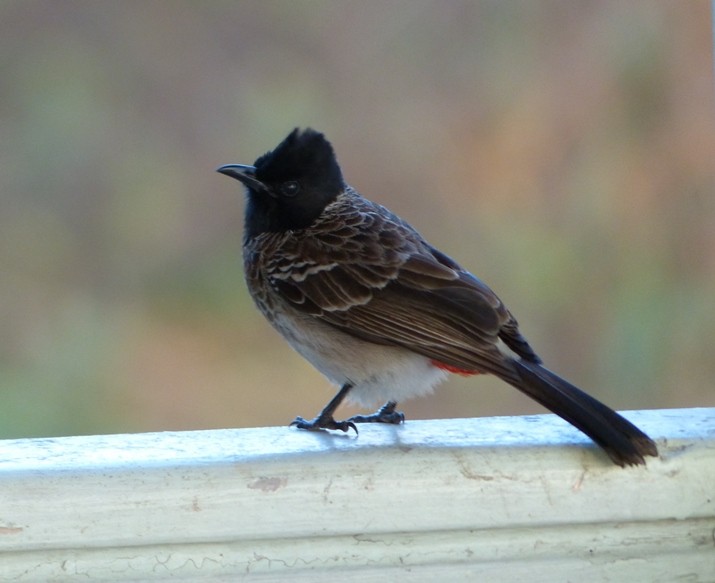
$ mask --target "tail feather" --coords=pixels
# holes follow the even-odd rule
[[[539,364],[521,360],[514,362],[517,377],[503,379],[582,431],[602,447],[612,460],[619,466],[645,464],[644,456],[658,456],[656,444],[644,433],[620,415],[605,405]]]

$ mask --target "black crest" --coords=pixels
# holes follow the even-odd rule
[[[268,231],[282,231],[306,228],[322,213],[323,209],[339,195],[345,187],[340,169],[332,147],[323,134],[311,129],[300,130],[296,128],[273,150],[255,160],[255,178],[264,186],[266,190],[249,189],[249,203],[246,216],[246,230],[249,237]]]

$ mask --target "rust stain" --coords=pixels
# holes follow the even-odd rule
[[[584,469],[577,480],[572,486],[572,491],[576,492],[580,491],[584,482],[585,476],[586,478],[587,471],[588,470]]]
[[[23,532],[25,528],[19,527],[0,527],[0,535],[10,535],[19,534]]]
[[[286,486],[287,482],[287,479],[282,477],[266,477],[262,476],[253,482],[248,484],[247,487],[251,489],[257,489],[266,492],[274,492]]]

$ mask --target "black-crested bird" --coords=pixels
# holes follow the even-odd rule
[[[617,413],[546,368],[520,332],[516,319],[488,286],[424,240],[412,226],[382,206],[367,200],[345,182],[332,147],[320,132],[296,129],[273,150],[258,158],[253,165],[222,165],[217,171],[242,182],[247,192],[243,252],[247,286],[258,308],[289,344],[341,389],[317,417],[310,421],[298,416],[291,424],[299,428],[348,430],[361,422],[401,423],[405,417],[395,409],[397,401],[429,392],[450,373],[471,374],[490,373],[509,383],[591,437],[618,466],[644,464],[644,456],[658,456],[656,445],[647,435]],[[361,404],[388,401],[376,414],[335,421],[334,412],[346,396]]]

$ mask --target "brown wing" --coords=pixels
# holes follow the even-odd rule
[[[527,360],[539,361],[518,330],[516,322],[497,296],[482,282],[464,270],[451,259],[430,246],[408,225],[385,209],[367,201],[350,197],[344,201],[340,199],[327,209],[322,220],[308,230],[283,239],[265,274],[274,290],[294,306],[348,333],[376,343],[401,346],[454,367],[509,376],[512,368],[497,347],[498,337]]]

